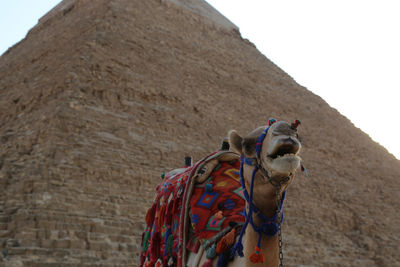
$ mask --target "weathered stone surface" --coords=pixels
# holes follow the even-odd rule
[[[286,207],[286,222],[283,227],[284,237],[285,263],[290,266],[400,266],[399,246],[400,214],[396,211],[400,207],[399,192],[400,163],[396,159],[318,97],[299,85],[284,72],[259,53],[254,46],[234,31],[227,30],[200,16],[170,2],[127,0],[100,1],[75,0],[73,5],[47,18],[31,31],[24,40],[6,52],[0,59],[0,266],[136,266],[145,214],[153,199],[155,186],[160,182],[160,173],[182,165],[184,156],[191,155],[197,160],[218,148],[221,140],[232,127],[244,134],[265,122],[269,116],[285,120],[302,119],[303,161],[312,176],[307,179],[299,175],[289,191]]]

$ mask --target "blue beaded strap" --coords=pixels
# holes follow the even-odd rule
[[[250,166],[254,166],[257,165],[254,161],[256,160],[252,158],[243,157],[242,155],[241,160],[243,160],[243,163]]]
[[[246,207],[244,212],[246,216],[246,218],[249,217],[250,211],[251,209],[251,212],[257,214],[257,215],[261,220],[262,221],[262,225],[265,224],[270,224],[275,223],[276,220],[278,215],[277,212],[274,216],[270,218],[267,217],[263,214],[260,211],[254,204],[252,201],[252,197],[253,183],[256,172],[258,168],[259,167],[255,166],[255,170],[253,170],[251,181],[250,192],[251,192],[249,196],[245,186],[245,182],[243,176],[243,165],[246,161],[246,158],[242,156],[241,159],[240,175],[241,179],[240,179],[243,190],[243,195],[244,193],[245,198],[249,205],[249,211],[246,215]],[[286,191],[284,191],[282,195],[282,197],[280,205],[279,210],[282,210],[283,205],[286,195]],[[258,227],[254,225],[254,224],[252,217],[250,215],[249,222],[257,232],[260,232],[256,230]],[[284,216],[282,211],[281,215],[280,222],[283,222],[283,218]],[[269,236],[273,236],[277,233],[275,232],[276,233],[266,234]],[[265,225],[264,228],[265,230]]]
[[[262,145],[262,144],[268,132],[269,128],[270,127],[266,127],[266,128],[263,132],[258,138],[256,145],[256,151],[257,157],[259,160],[261,151]]]
[[[248,204],[251,206],[254,213],[257,213],[261,220],[266,221],[272,221],[276,220],[277,216],[277,214],[275,214],[275,216],[271,218],[269,218],[263,215],[255,205],[251,202],[249,202],[250,198],[250,197],[246,189],[244,179],[242,179],[243,175],[242,176],[243,168],[243,164],[245,164],[252,166],[254,166],[252,164],[246,164],[248,163],[248,162],[253,163],[253,159],[241,156],[240,177],[241,185],[243,189],[243,193]],[[286,191],[284,191],[282,195],[282,199],[281,201],[280,208],[279,208],[281,211],[286,195]],[[252,177],[252,181],[254,180],[253,175],[256,173],[253,171]],[[254,167],[258,169],[257,165]],[[252,185],[251,188],[252,190]]]
[[[263,234],[271,237],[276,235],[278,231],[278,225],[276,222],[279,212],[274,215],[273,217],[269,218],[262,214],[259,210],[253,203],[253,188],[255,175],[259,168],[258,164],[254,164],[254,159],[248,158],[241,155],[240,175],[240,179],[243,190],[244,197],[249,205],[249,210],[246,214],[246,207],[244,211],[246,220],[242,228],[237,242],[233,248],[231,253],[233,257],[237,253],[240,257],[244,256],[243,252],[243,248],[242,239],[246,229],[249,223],[251,224],[255,232],[257,232],[259,236],[258,238],[257,247],[260,247],[261,243],[261,238]],[[246,191],[245,182],[243,176],[243,165],[246,164],[254,167],[251,178],[250,189],[250,194]],[[257,142],[256,147],[257,158],[259,158],[261,151],[262,144],[267,134],[269,128],[268,126],[258,138]],[[260,218],[262,222],[260,226],[258,227],[254,224],[252,216],[253,212]],[[279,209],[280,212],[282,209],[286,194],[286,191],[284,191],[282,197]],[[281,212],[280,224],[284,218],[283,212]]]

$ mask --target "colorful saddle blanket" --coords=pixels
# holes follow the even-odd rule
[[[228,162],[219,162],[210,175],[207,180],[200,184],[196,184],[190,200],[191,214],[191,220],[195,235],[201,243],[211,238],[224,229],[228,227],[230,222],[244,222],[245,220],[243,212],[245,203],[243,192],[240,182],[239,174],[240,162],[237,160]]]
[[[196,253],[200,245],[206,248],[218,242],[229,230],[234,229],[236,224],[245,222],[243,211],[245,203],[239,178],[240,161],[238,156],[228,161],[220,160],[223,152],[216,152],[207,157],[190,167],[168,173],[161,184],[157,188],[157,194],[153,205],[147,213],[146,218],[147,227],[142,237],[142,249],[140,261],[140,266],[184,266],[183,262],[186,248]],[[200,182],[197,178],[202,175],[202,169],[210,160],[217,161],[207,177],[203,177]],[[232,154],[232,152],[224,152]]]

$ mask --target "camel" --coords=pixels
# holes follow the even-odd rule
[[[293,182],[295,172],[301,165],[301,159],[299,155],[301,145],[298,139],[297,128],[300,123],[297,119],[292,125],[284,121],[277,121],[270,119],[267,126],[257,128],[245,137],[241,137],[234,129],[228,133],[230,152],[219,152],[199,162],[190,173],[194,177],[185,188],[185,196],[180,203],[191,207],[181,212],[179,229],[182,233],[177,235],[183,244],[177,247],[189,247],[187,236],[198,230],[194,226],[198,218],[191,217],[187,214],[195,213],[194,209],[196,205],[189,206],[191,196],[195,190],[203,190],[204,194],[212,194],[216,185],[210,182],[211,171],[218,164],[222,162],[231,162],[240,158],[240,177],[245,203],[245,213],[242,221],[238,224],[230,222],[228,226],[208,240],[203,239],[201,245],[191,251],[183,249],[180,257],[165,257],[162,261],[162,253],[157,253],[156,248],[164,248],[164,255],[168,254],[165,248],[170,247],[171,254],[173,246],[167,239],[173,239],[169,229],[174,229],[174,227],[169,227],[166,234],[154,237],[154,224],[149,218],[158,218],[172,216],[166,211],[174,209],[172,202],[168,200],[169,205],[162,209],[160,203],[167,203],[166,198],[171,199],[174,193],[157,199],[158,203],[153,206],[149,211],[147,216],[148,226],[152,225],[153,229],[147,232],[153,233],[152,239],[144,237],[145,241],[142,246],[153,251],[159,259],[150,261],[147,253],[142,254],[141,266],[187,266],[198,267],[225,266],[231,267],[242,266],[282,266],[281,224],[283,217],[282,207],[288,186]],[[215,213],[212,218],[217,222],[222,222],[228,211],[219,205],[221,210]],[[171,181],[180,172],[175,170],[165,181]],[[211,254],[215,253],[216,244],[221,253],[220,260]],[[164,191],[169,192],[166,187],[164,182]]]

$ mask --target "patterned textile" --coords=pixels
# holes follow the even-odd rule
[[[181,244],[179,230],[179,224],[182,211],[182,203],[186,186],[192,170],[191,168],[185,168],[180,173],[171,176],[167,174],[162,184],[157,187],[157,194],[152,207],[148,211],[146,215],[146,220],[147,226],[142,238],[142,249],[140,266],[174,266],[181,256]]]
[[[153,206],[147,211],[146,220],[147,227],[142,237],[142,250],[140,260],[140,266],[179,266],[183,266],[182,260],[184,240],[188,240],[186,247],[196,252],[199,244],[211,239],[216,243],[227,231],[221,233],[222,229],[229,230],[230,222],[245,222],[243,212],[245,202],[239,180],[239,170],[240,164],[239,159],[231,161],[219,161],[218,165],[214,168],[207,179],[202,184],[195,184],[193,180],[198,167],[214,158],[214,153],[190,167],[184,168],[177,172],[171,172],[166,175],[163,181],[157,188],[157,193]],[[188,231],[184,227],[184,222],[188,219],[186,215],[190,217],[193,229]],[[187,236],[187,231],[194,234],[193,236]]]
[[[194,233],[201,243],[211,238],[217,234],[222,230],[228,227],[230,222],[244,222],[245,218],[243,213],[245,202],[242,191],[239,174],[240,162],[237,160],[230,162],[220,162],[214,169],[206,181],[201,184],[196,184],[190,201],[191,211],[191,220]]]

